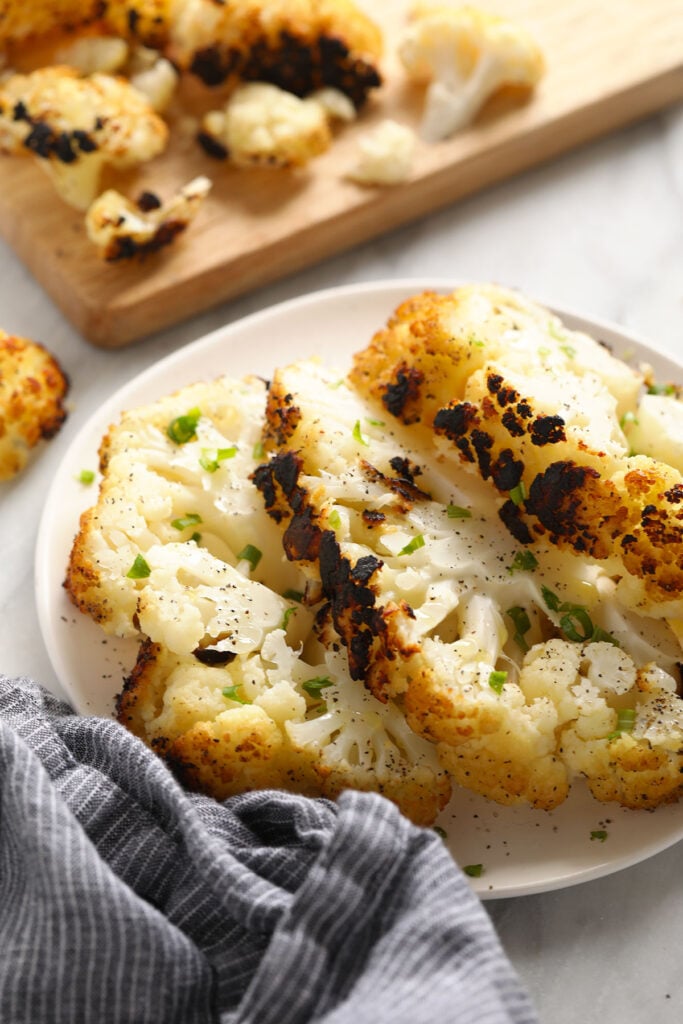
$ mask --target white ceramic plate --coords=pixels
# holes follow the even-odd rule
[[[41,630],[57,676],[76,709],[83,714],[112,715],[114,698],[135,660],[136,644],[105,637],[97,626],[71,606],[62,587],[67,558],[81,512],[95,500],[94,490],[75,481],[82,468],[97,466],[97,450],[102,435],[123,409],[145,404],[191,382],[225,373],[236,375],[254,373],[269,377],[278,363],[317,354],[327,362],[342,369],[402,300],[424,289],[449,290],[455,282],[410,280],[341,287],[287,302],[219,330],[171,355],[123,387],[93,416],[72,443],[55,476],[39,532],[36,562],[36,596]],[[483,872],[471,885],[484,898],[509,897],[560,888],[605,875],[644,860],[683,838],[683,803],[661,808],[654,813],[636,812],[596,802],[581,784],[576,784],[568,801],[552,813],[501,807],[463,791],[457,792],[439,821],[452,854],[461,865],[482,864]],[[683,376],[683,369],[647,346],[609,326],[561,313],[568,324],[612,345],[616,354],[649,360],[661,380]],[[605,841],[590,837],[594,831],[608,832]]]

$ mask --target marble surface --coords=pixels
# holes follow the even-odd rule
[[[72,377],[69,419],[63,431],[16,482],[0,486],[0,671],[10,675],[30,675],[50,687],[58,686],[37,627],[33,589],[33,549],[46,489],[63,452],[92,411],[118,387],[163,356],[220,325],[284,299],[338,284],[424,275],[494,281],[519,288],[542,301],[589,316],[614,321],[668,353],[683,359],[683,110],[679,106],[366,245],[205,314],[125,350],[107,352],[85,344],[10,252],[0,243],[0,323],[7,330],[41,339],[59,358]],[[505,947],[532,994],[542,1021],[557,1024],[600,1021],[639,1024],[650,1017],[660,1024],[680,1021],[683,1008],[683,974],[679,966],[683,894],[680,878],[682,852],[680,844],[646,862],[604,879],[555,892],[485,904]]]

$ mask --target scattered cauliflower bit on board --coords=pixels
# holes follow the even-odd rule
[[[171,244],[178,235],[185,230],[197,214],[211,187],[209,179],[202,176],[190,182],[168,201],[163,202],[153,193],[144,191],[135,203],[111,188],[98,197],[88,210],[86,216],[86,227],[89,239],[97,246],[101,256],[108,261],[127,259],[137,255],[151,253]]]
[[[227,158],[237,166],[260,165],[278,167],[300,166],[324,152],[330,146],[331,136],[327,115],[322,105],[312,99],[302,99],[274,85],[262,82],[252,82],[239,87],[231,94],[224,111],[211,111],[204,117],[199,140],[209,155]]]
[[[51,178],[63,200],[78,209],[87,209],[98,193],[101,173],[107,164],[123,170],[149,160],[165,150],[169,129],[152,109],[146,98],[124,79],[102,74],[81,78],[76,71],[67,67],[49,67],[24,75],[14,75],[0,85],[0,150],[16,154],[33,154]]]
[[[419,2],[413,9],[410,22],[399,45],[399,55],[408,76],[413,81],[426,86],[425,106],[420,131],[423,138],[432,143],[448,138],[471,122],[489,97],[505,87],[533,89],[544,73],[544,57],[534,39],[519,25],[469,6],[457,7],[441,3]]]
[[[59,431],[67,415],[63,402],[68,391],[69,383],[56,359],[38,343],[0,331],[0,480],[10,479],[22,470],[28,461],[31,451],[41,440],[50,439]]]
[[[363,185],[394,185],[406,181],[411,173],[417,140],[412,129],[387,118],[358,139],[358,159],[346,174],[349,179]]]

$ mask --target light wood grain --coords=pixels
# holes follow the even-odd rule
[[[472,127],[448,141],[431,147],[420,143],[411,180],[392,188],[362,188],[343,179],[343,171],[353,163],[357,135],[387,116],[416,127],[421,97],[405,84],[392,52],[408,5],[404,0],[375,0],[367,5],[386,30],[385,83],[359,121],[339,133],[331,150],[303,171],[240,170],[207,159],[199,149],[177,136],[166,154],[125,181],[132,195],[147,187],[166,196],[197,173],[208,173],[215,185],[195,224],[171,248],[140,263],[107,265],[99,261],[85,235],[82,216],[59,203],[44,173],[28,159],[0,157],[0,231],[41,284],[88,341],[100,346],[117,347],[377,235],[683,98],[683,3],[679,0],[566,0],[516,0],[487,4],[485,8],[515,17],[535,34],[547,57],[548,73],[531,99],[501,99],[489,105]]]

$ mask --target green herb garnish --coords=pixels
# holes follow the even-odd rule
[[[397,553],[399,556],[412,554],[419,549],[425,546],[425,540],[423,534],[418,534],[401,549]]]
[[[617,711],[617,722],[616,729],[607,736],[609,740],[618,738],[624,732],[630,733],[633,729],[635,724],[636,713],[635,709],[629,708],[624,708]]]
[[[141,579],[149,577],[151,574],[151,570],[149,565],[145,559],[141,554],[137,554],[133,563],[126,575],[127,578],[136,579]]]
[[[283,630],[287,629],[289,621],[291,617],[297,610],[296,606],[291,606],[284,611],[281,627]]]
[[[586,608],[580,605],[560,601],[559,596],[545,586],[541,586],[541,591],[545,604],[550,611],[566,613],[560,617],[559,625],[566,638],[574,642],[607,642],[619,647],[619,641],[609,633],[600,627],[594,625]]]
[[[167,429],[167,434],[169,438],[177,444],[184,444],[192,440],[196,437],[196,430],[201,414],[199,407],[194,407],[185,414],[178,417],[172,420]]]
[[[511,575],[518,571],[531,571],[538,567],[538,561],[534,554],[529,549],[525,549],[516,553],[511,564],[508,568],[508,571]]]
[[[355,440],[359,443],[365,446],[369,445],[367,438],[366,439],[362,433],[360,420],[357,420],[353,428],[352,434]]]
[[[447,833],[440,825],[435,825],[431,827],[435,833],[443,840],[447,840]]]
[[[484,871],[483,865],[480,863],[478,864],[471,864],[463,866],[463,871],[467,876],[475,878],[481,877]]]
[[[467,519],[472,517],[471,511],[463,507],[450,503],[447,505],[447,517],[453,519]]]
[[[184,516],[176,519],[171,522],[171,526],[176,530],[181,531],[191,526],[201,524],[203,521],[200,515],[195,513],[189,513]]]
[[[508,675],[508,671],[495,670],[490,673],[488,682],[490,687],[496,692],[500,694],[507,679]]]
[[[341,528],[341,518],[339,513],[335,508],[328,514],[328,522],[330,527],[335,531]]]
[[[252,457],[256,460],[263,458],[265,454],[265,449],[264,445],[262,441],[259,441],[254,444],[252,451]]]
[[[234,685],[222,688],[222,694],[225,698],[244,705],[251,704],[252,701],[239,695],[238,691],[240,688],[239,684],[234,684]]]
[[[194,541],[197,545],[200,543],[201,539],[201,533],[197,532],[194,532],[189,539],[190,541]]]
[[[557,595],[547,587],[544,584],[541,588],[541,592],[545,603],[549,610],[557,612],[560,608],[561,602]]]
[[[246,560],[250,565],[252,571],[256,568],[262,557],[262,553],[258,548],[251,544],[247,544],[237,556],[238,561]]]
[[[94,481],[96,476],[95,471],[88,469],[82,469],[78,475],[76,476],[76,480],[82,484],[87,485],[91,485]]]
[[[199,459],[200,466],[208,472],[213,473],[217,471],[221,462],[233,458],[237,453],[238,449],[235,445],[225,448],[209,449],[211,448],[202,449]]]
[[[322,689],[333,685],[333,680],[326,676],[327,677],[314,677],[302,683],[302,689],[312,697],[318,697]]]
[[[525,635],[531,627],[530,619],[526,611],[521,606],[514,606],[505,611],[512,621],[516,630],[512,638],[524,653],[529,650],[529,645],[525,639]]]
[[[526,487],[523,481],[521,481],[509,491],[509,497],[515,505],[520,506],[527,497]]]
[[[566,344],[560,346],[561,351],[570,359],[574,359],[576,355],[576,351],[573,346]]]
[[[664,384],[653,383],[647,387],[647,393],[651,395],[668,396],[675,394],[676,388],[672,383]]]
[[[608,837],[608,833],[605,829],[600,829],[591,831],[590,836],[591,841],[596,841],[605,842]]]
[[[282,596],[286,599],[293,600],[299,603],[303,601],[304,596],[303,592],[292,589],[287,589]]]

